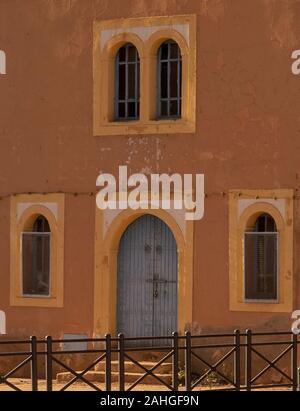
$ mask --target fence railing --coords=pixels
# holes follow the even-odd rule
[[[53,339],[49,336],[42,340],[34,336],[27,340],[0,341],[0,389],[6,388],[19,391],[24,389],[14,381],[17,376],[28,377],[29,384],[26,388],[33,391],[42,390],[66,390],[78,383],[86,385],[88,389],[109,391],[113,390],[128,391],[140,388],[151,377],[151,386],[160,386],[171,391],[186,390],[228,390],[232,391],[283,388],[295,391],[299,389],[298,348],[300,341],[296,335],[290,332],[253,332],[249,330],[243,333],[236,329],[233,333],[191,335],[190,331],[181,336],[176,332],[169,336],[133,338],[126,337],[121,333],[116,338],[108,334],[103,338],[69,339]],[[63,343],[86,343],[85,349],[64,350]],[[68,376],[67,381],[56,383],[56,374],[64,371]],[[169,380],[161,373],[161,369],[166,365],[170,366]],[[5,372],[4,356],[14,360],[13,366],[9,365]],[[82,371],[78,371],[78,365],[73,361],[75,357],[80,359]],[[135,374],[127,371],[128,364],[135,369]],[[150,362],[144,359],[150,356],[156,358]],[[103,370],[97,373],[97,367]],[[93,372],[93,379],[88,375]],[[89,357],[84,360],[85,354]]]
[[[17,363],[3,374],[0,374],[0,388],[3,383],[4,384],[14,390],[19,391],[23,391],[10,380],[14,375],[28,364],[30,364],[31,384],[31,388],[33,392],[37,390],[38,377],[37,370],[37,341],[36,337],[32,336],[29,340],[14,340],[0,341],[0,346],[8,347],[13,346],[15,350],[9,351],[0,352],[0,366],[1,364],[1,359],[5,357],[14,357]],[[25,350],[17,350],[20,346],[25,348]]]

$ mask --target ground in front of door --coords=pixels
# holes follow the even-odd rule
[[[18,378],[10,378],[9,381],[22,391],[31,391],[31,383],[30,379]],[[134,391],[165,391],[166,387],[159,385],[140,384],[134,388]],[[78,382],[71,385],[68,389],[68,391],[93,391],[93,389],[87,385],[80,382]],[[212,386],[213,387],[198,387],[193,390],[195,391],[210,390],[219,390],[223,388],[220,386],[216,387]],[[53,391],[58,391],[62,389],[65,384],[53,381]],[[39,380],[38,385],[39,391],[46,391],[46,380]],[[14,390],[5,384],[0,384],[0,391],[12,391]],[[279,388],[271,388],[267,391],[283,391],[290,390],[285,387],[281,387]],[[112,391],[118,391],[118,384],[114,383],[112,386]],[[104,389],[104,385],[99,383],[99,388]],[[179,387],[179,391],[185,391],[184,387]],[[130,385],[126,385],[127,389]]]

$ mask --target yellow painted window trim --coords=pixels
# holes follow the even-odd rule
[[[43,195],[35,194],[22,194],[11,197],[10,205],[10,306],[17,306],[40,307],[63,307],[63,294],[64,256],[64,194],[47,194]],[[26,225],[30,224],[35,218],[39,214],[43,215],[49,222],[51,233],[50,288],[50,296],[32,296],[22,295],[22,259],[21,234],[26,229]],[[58,212],[56,217],[48,206],[49,203],[54,204]],[[29,205],[20,213],[18,210],[18,204],[26,203]]]
[[[229,291],[230,311],[263,312],[293,312],[293,190],[289,189],[263,190],[244,190],[230,190],[229,197]],[[279,234],[279,259],[278,276],[279,274],[278,298],[278,302],[260,301],[246,301],[244,297],[244,234],[249,226],[249,222],[262,213],[268,213],[274,218]],[[255,200],[243,210],[239,217],[238,206],[239,200]],[[276,205],[277,200],[284,200],[284,207],[285,213],[283,217]]]
[[[139,134],[161,134],[184,133],[194,133],[196,125],[196,15],[155,17],[123,19],[104,21],[95,21],[94,26],[93,70],[94,118],[93,130],[95,136]],[[182,59],[182,115],[180,119],[174,120],[156,120],[157,51],[161,43],[171,38],[176,41],[181,49]],[[119,48],[129,42],[133,43],[138,49],[140,60],[140,119],[135,121],[114,122],[115,57]],[[136,29],[145,29],[154,28],[154,32],[145,39],[143,39],[133,31]],[[176,30],[176,26],[188,25],[188,43],[183,35]],[[109,33],[109,38],[102,44],[102,32]]]

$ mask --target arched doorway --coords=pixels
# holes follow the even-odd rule
[[[177,330],[178,284],[178,262],[176,241],[170,229],[162,220],[155,216],[146,214],[138,218],[128,226],[121,238],[119,247],[118,258],[117,301],[117,330],[128,336],[135,337],[168,335]]]

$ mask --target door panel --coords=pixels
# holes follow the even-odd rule
[[[154,335],[167,335],[176,330],[177,328],[177,253],[175,240],[168,226],[162,221],[157,218],[154,231],[155,243],[154,274],[153,275],[154,287],[157,291],[155,293],[153,309],[154,311],[154,319],[153,321]]]
[[[177,330],[177,249],[175,240],[171,231],[163,221],[152,215],[145,215],[134,221],[126,230],[121,238],[118,257],[118,331],[128,336],[138,337],[143,336],[156,336],[167,335]]]

